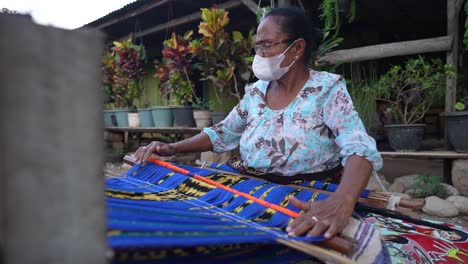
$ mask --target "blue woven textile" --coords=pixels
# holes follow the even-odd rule
[[[125,174],[120,177],[106,180],[106,186],[108,213],[109,244],[114,248],[154,248],[202,246],[237,243],[251,243],[276,244],[276,239],[288,237],[283,230],[291,219],[290,217],[236,195],[214,187],[187,176],[153,164],[148,163],[144,165],[136,165]],[[286,197],[291,194],[303,200],[309,200],[314,193],[310,191],[298,191],[293,188],[242,177],[218,175],[209,170],[186,166],[181,166],[195,173],[215,179],[223,179],[225,184],[236,190],[246,193],[274,204],[284,204],[289,210],[300,212],[286,202]],[[323,237],[301,237],[293,239],[305,241],[322,241]],[[315,199],[325,199],[325,195],[321,194]]]

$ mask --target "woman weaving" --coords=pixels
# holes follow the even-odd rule
[[[279,8],[273,10],[263,19],[258,27],[254,46],[256,54],[252,67],[254,73],[259,80],[245,88],[245,96],[223,121],[193,137],[179,142],[167,144],[155,141],[144,147],[139,148],[135,154],[138,162],[145,162],[153,153],[162,156],[168,156],[181,153],[210,151],[223,152],[232,150],[239,146],[240,154],[240,168],[259,176],[299,180],[328,180],[340,184],[337,190],[326,199],[310,204],[290,196],[289,200],[295,206],[305,211],[285,229],[291,235],[306,235],[313,236],[323,234],[328,239],[345,229],[360,194],[367,184],[371,171],[380,169],[382,161],[373,139],[367,135],[364,127],[354,108],[343,78],[331,73],[314,71],[308,68],[307,63],[318,46],[320,39],[319,34],[314,34],[312,24],[307,16],[299,9],[291,8]]]

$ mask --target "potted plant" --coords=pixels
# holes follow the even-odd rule
[[[195,126],[191,104],[195,95],[194,84],[190,78],[191,72],[191,62],[193,57],[195,56],[189,44],[193,35],[193,31],[188,31],[182,37],[173,32],[170,39],[164,41],[163,58],[162,62],[156,64],[156,76],[161,80],[161,89],[163,96],[167,97],[173,106],[174,126],[187,127]]]
[[[113,89],[114,82],[113,78],[115,70],[115,64],[113,52],[107,49],[104,53],[102,60],[102,71],[103,75],[102,77],[102,81],[104,96],[104,127],[118,126],[115,113],[115,93]]]
[[[138,109],[139,116],[141,127],[154,127],[154,123],[152,115],[152,110],[149,104],[147,103],[142,105]]]
[[[222,119],[228,112],[223,112],[230,109],[241,100],[244,92],[243,87],[252,79],[251,68],[251,64],[253,60],[253,56],[251,51],[253,31],[252,29],[245,38],[240,31],[234,31],[230,34],[224,30],[229,22],[228,14],[225,10],[219,9],[212,9],[202,8],[202,20],[199,26],[199,33],[203,36],[199,39],[193,40],[190,44],[198,60],[193,67],[201,72],[202,80],[211,82],[208,87],[212,89],[216,102],[215,109],[222,112]],[[235,99],[230,102],[226,103],[225,97],[230,97]],[[218,115],[215,111],[212,115],[214,119]],[[217,124],[218,120],[213,120]]]
[[[459,101],[455,104],[455,112],[450,112],[440,113],[445,118],[445,122],[448,140],[456,152],[468,153],[468,110],[466,110],[466,105],[468,105],[468,95]]]
[[[151,110],[153,119],[154,127],[172,127],[174,122],[173,113],[172,108],[168,106],[170,99],[170,89],[168,86],[169,74],[171,70],[170,66],[165,58],[163,58],[162,61],[155,60],[155,72],[154,76],[159,80],[159,86],[161,91],[161,95],[162,105],[152,106]]]
[[[361,120],[368,134],[378,141],[382,138],[379,132],[377,100],[375,94],[375,86],[378,79],[375,66],[373,64],[369,64],[369,66],[362,65],[359,63],[350,63],[350,77],[347,81],[347,86],[352,99],[354,107],[359,114]]]
[[[376,92],[377,100],[387,103],[394,120],[393,124],[385,125],[390,145],[395,151],[414,151],[418,149],[423,137],[425,124],[418,123],[433,104],[442,98],[445,92],[445,82],[447,74],[451,74],[451,69],[439,60],[430,60],[420,57],[408,59],[403,66],[399,65],[394,66],[385,74],[381,77],[376,86]]]
[[[117,114],[117,119],[119,126],[139,126],[139,117],[134,101],[142,95],[142,83],[141,81],[143,76],[142,63],[145,57],[144,49],[142,45],[137,45],[133,44],[132,37],[129,38],[120,42],[116,40],[112,49],[113,57],[115,63],[113,79],[113,89],[115,93],[115,104],[117,108],[126,109]]]
[[[201,128],[208,127],[212,124],[211,113],[211,112],[213,108],[213,102],[211,101],[207,101],[202,98],[198,97],[196,97],[193,103],[194,108],[193,113],[194,118],[196,125],[196,127]]]

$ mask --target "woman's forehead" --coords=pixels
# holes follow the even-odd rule
[[[287,37],[288,33],[282,32],[282,28],[280,24],[280,21],[282,18],[275,16],[269,16],[262,20],[257,29],[256,40],[256,42],[271,40],[275,40],[278,41],[283,39]]]

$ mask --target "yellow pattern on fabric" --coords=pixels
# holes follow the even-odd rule
[[[313,187],[316,182],[315,180],[311,181],[310,180],[309,187]]]
[[[463,252],[462,250],[453,248],[454,249],[449,249],[449,250],[446,256],[450,258],[456,259],[457,260],[461,262],[465,262],[457,255],[459,254],[463,255],[468,256],[468,254]]]
[[[171,176],[175,174],[175,172],[171,172],[167,174],[157,182],[156,183],[155,185],[159,185],[169,178]]]
[[[309,198],[309,202],[312,202],[310,203],[314,202],[320,193],[318,192],[314,192],[310,199]]]

